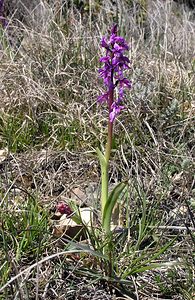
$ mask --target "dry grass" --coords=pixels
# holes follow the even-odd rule
[[[35,19],[28,23],[16,21],[14,15],[10,16],[9,25],[1,34],[0,63],[0,148],[6,150],[0,157],[1,188],[0,239],[0,251],[1,261],[0,274],[6,287],[1,290],[0,299],[114,299],[109,290],[115,289],[116,299],[193,299],[195,292],[194,280],[195,264],[194,260],[195,196],[195,163],[194,159],[195,143],[195,104],[194,100],[195,84],[194,78],[195,62],[194,54],[195,38],[194,12],[171,1],[138,1],[132,5],[129,1],[93,1],[87,1],[79,8],[73,3],[59,10],[51,5],[42,3],[42,18]],[[123,284],[110,283],[105,279],[92,254],[73,255],[67,256],[53,254],[69,250],[65,241],[52,235],[51,219],[56,202],[62,199],[69,199],[76,186],[84,191],[88,203],[98,191],[99,179],[99,169],[94,148],[105,144],[107,109],[96,104],[96,98],[101,93],[102,87],[97,75],[99,64],[98,58],[102,51],[99,46],[100,39],[114,21],[118,22],[121,34],[125,37],[131,46],[129,55],[132,61],[132,69],[129,75],[133,82],[133,88],[126,97],[126,109],[116,122],[112,165],[110,171],[111,184],[127,177],[130,183],[123,213],[130,235],[122,237],[117,247],[117,279],[125,280]],[[170,263],[154,270],[137,272],[142,266],[138,258],[143,256],[143,260],[152,256],[154,249],[160,249],[174,238],[175,239],[166,252],[153,259],[152,263]],[[89,197],[88,190],[95,185],[95,189]],[[99,210],[99,204],[94,201],[95,208]],[[15,276],[15,280],[8,285],[9,280]],[[143,231],[139,231],[141,222]],[[99,251],[98,246],[94,251]]]

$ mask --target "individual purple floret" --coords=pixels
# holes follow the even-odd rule
[[[123,100],[124,96],[124,88],[131,88],[131,81],[127,79],[124,75],[124,71],[129,68],[130,61],[129,61],[128,57],[124,56],[125,51],[130,50],[124,38],[117,35],[117,25],[114,25],[111,30],[110,38],[103,37],[101,41],[101,46],[106,49],[106,55],[100,58],[100,61],[105,65],[99,69],[99,74],[102,79],[103,77],[104,85],[106,86],[106,90],[103,94],[98,97],[98,102],[102,103],[107,101],[109,109],[109,116],[110,122],[113,122],[115,118],[120,112],[125,107],[120,104]],[[117,96],[114,98],[114,90]]]

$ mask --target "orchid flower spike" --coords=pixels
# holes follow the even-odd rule
[[[117,35],[117,25],[114,25],[111,30],[109,37],[103,37],[101,40],[101,46],[106,49],[106,55],[100,58],[100,62],[104,64],[102,68],[99,69],[99,76],[103,79],[106,90],[103,94],[98,97],[98,102],[100,103],[107,102],[109,109],[109,116],[110,122],[113,122],[118,114],[125,108],[121,104],[124,97],[124,89],[126,88],[131,89],[131,81],[126,78],[124,74],[124,71],[129,68],[130,61],[128,57],[124,55],[124,52],[129,50],[129,47],[126,42],[124,38]],[[116,91],[117,96],[114,99],[114,91]]]

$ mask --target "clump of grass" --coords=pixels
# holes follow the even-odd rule
[[[9,197],[12,195],[6,196],[5,194],[3,200],[1,203],[1,217],[0,215],[1,223],[0,229],[1,259],[1,285],[6,284],[10,277],[18,274],[19,270],[30,262],[35,261],[44,253],[46,246],[49,243],[48,238],[50,235],[49,231],[48,212],[38,204],[37,199],[27,195],[25,200],[19,195],[14,197],[14,201]],[[16,293],[15,286],[12,286],[3,293],[4,297],[11,297],[10,291]],[[19,289],[20,294],[20,279],[17,280],[16,285]],[[25,294],[24,290],[21,294]]]

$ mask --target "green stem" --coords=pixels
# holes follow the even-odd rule
[[[107,202],[108,196],[108,164],[106,160],[104,165],[101,165],[101,208],[102,216],[103,218],[103,214],[105,206]]]
[[[112,145],[113,127],[113,123],[109,121],[108,124],[108,131],[107,142],[106,146],[105,157],[108,164],[109,162],[110,157],[111,153]]]
[[[108,196],[108,164],[106,159],[102,152],[97,148],[96,151],[98,155],[100,163],[101,169],[101,207],[102,219],[103,217],[104,208],[107,202]]]
[[[102,206],[102,216],[103,218],[104,209],[106,204],[108,200],[108,184],[109,180],[108,175],[109,161],[111,153],[112,145],[112,140],[113,126],[113,122],[112,124],[109,120],[108,125],[108,134],[106,147],[105,156],[105,163],[101,166],[101,170],[102,176],[101,176],[102,194],[102,200],[101,198]]]

